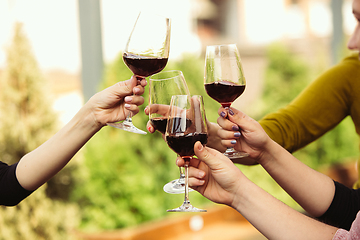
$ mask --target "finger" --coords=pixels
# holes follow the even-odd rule
[[[126,96],[124,99],[125,103],[129,104],[133,104],[138,106],[143,104],[144,102],[144,98],[141,96],[132,95],[130,96]]]
[[[232,122],[239,126],[239,129],[240,127],[242,131],[246,130],[247,131],[254,131],[258,128],[260,124],[256,121],[242,112],[234,108],[229,108],[229,110],[228,119]]]
[[[170,107],[169,105],[159,104],[152,104],[148,106],[149,108],[149,114],[156,114],[154,113],[164,116],[166,116],[168,112]]]
[[[131,111],[133,116],[137,114],[139,111],[139,110],[138,106],[131,104],[126,104],[124,105],[125,109],[126,109],[130,111]]]
[[[144,92],[144,87],[140,86],[142,85],[138,85],[133,88],[133,93],[136,95],[142,95]]]
[[[205,181],[204,179],[192,178],[194,177],[190,178],[189,179],[189,187],[194,188],[192,189],[197,190],[197,187],[202,186],[204,185]]]
[[[226,147],[236,147],[234,146],[238,143],[237,142],[236,140],[223,140],[222,138],[221,143],[222,145]]]
[[[225,118],[224,118],[220,116],[219,118],[218,116],[217,122],[220,127],[226,130],[231,131],[237,131],[238,129],[238,127],[236,123],[235,125],[233,121],[232,123],[229,119]]]
[[[146,78],[142,78],[140,82],[140,85],[143,87],[145,87],[147,84]],[[138,79],[139,81],[139,78]]]
[[[186,162],[182,159],[184,158],[181,158],[179,155],[176,159],[176,165],[179,167],[183,167],[185,163]]]
[[[189,170],[189,177],[200,179],[203,179],[205,177],[205,173],[204,171],[199,169],[195,167],[190,167]]]
[[[225,108],[221,107],[220,107],[218,111],[219,116],[225,119],[227,118],[227,112],[228,112]]]
[[[234,140],[240,137],[241,136],[241,132],[240,132],[238,127],[237,126],[237,131],[229,131],[222,128],[220,128],[217,130],[217,134],[221,139],[226,140]]]
[[[144,112],[146,115],[149,115],[149,110],[150,112],[149,105],[145,107]]]
[[[150,133],[154,133],[156,130],[152,124],[150,120],[147,122],[147,129]]]
[[[202,161],[210,167],[208,168],[215,169],[219,168],[221,163],[224,161],[230,161],[228,158],[221,153],[214,149],[209,148],[202,145],[199,141],[195,143],[194,150],[196,156]]]

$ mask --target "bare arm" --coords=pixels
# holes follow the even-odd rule
[[[109,122],[114,122],[124,120],[129,110],[135,113],[139,111],[138,106],[144,102],[143,96],[137,96],[143,94],[146,81],[142,81],[137,87],[137,79],[134,77],[129,80],[118,83],[94,95],[64,127],[51,138],[36,149],[23,157],[18,164],[16,171],[17,178],[22,187],[28,190],[35,190],[47,181],[63,168],[88,140],[105,125]],[[131,95],[134,93],[138,95],[135,96]]]
[[[240,128],[241,134],[237,141],[242,151],[248,152],[252,158],[262,165],[267,172],[274,178],[283,189],[287,192],[310,214],[317,217],[322,215],[329,207],[333,199],[335,191],[335,187],[332,179],[323,174],[316,171],[307,166],[293,156],[279,145],[269,138],[258,122],[254,120],[237,110],[232,108],[233,115],[229,114],[227,119],[219,116],[218,122],[223,129],[219,133],[223,140],[222,143],[231,147],[230,139],[234,138],[234,133],[229,131],[235,123]],[[219,112],[226,111],[220,108]]]
[[[191,159],[190,180],[190,186],[212,201],[225,204],[230,206],[237,210],[241,214],[265,236],[269,239],[283,240],[292,239],[308,239],[306,240],[332,239],[338,229],[308,217],[296,211],[275,198],[249,180],[231,161],[218,151],[207,147],[203,147],[200,142],[196,142],[194,149],[195,153],[198,159]],[[178,158],[178,166],[182,165],[181,158]]]

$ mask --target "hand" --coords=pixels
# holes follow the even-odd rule
[[[135,116],[139,111],[138,106],[144,103],[144,98],[141,96],[144,92],[144,88],[147,83],[145,78],[141,79],[138,86],[138,81],[136,77],[132,75],[131,79],[124,81],[118,83],[96,94],[85,104],[84,108],[89,109],[94,117],[94,119],[98,125],[103,126],[107,123],[115,122],[125,120],[130,110]]]
[[[192,158],[190,162],[189,175],[189,186],[200,193],[205,197],[214,202],[225,204],[231,206],[241,185],[241,180],[245,177],[239,169],[224,155],[216,150],[203,146],[200,142],[196,142],[194,146],[195,155],[199,158]],[[184,161],[181,157],[177,157],[177,164],[179,167],[184,165]]]
[[[157,104],[152,104],[151,107],[151,113],[155,113],[159,114],[163,116],[166,116],[170,107],[169,105]],[[154,126],[150,120],[147,123],[147,129],[150,133],[154,133],[156,130],[155,126]],[[146,115],[149,115],[150,113],[150,107],[149,105],[145,107],[144,111]]]
[[[221,106],[218,112],[220,116],[217,120],[218,123],[221,128],[218,130],[218,134],[221,139],[222,144],[228,147],[234,146],[235,150],[247,152],[250,156],[250,158],[254,159],[260,163],[263,153],[267,151],[269,143],[273,141],[270,138],[262,128],[260,124],[256,121],[235,108],[230,108],[226,109]]]

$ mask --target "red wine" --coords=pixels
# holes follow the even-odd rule
[[[150,119],[150,120],[154,126],[156,130],[163,134],[165,134],[167,123],[167,118],[165,117],[156,117],[158,118],[154,118]]]
[[[245,89],[245,85],[238,85],[232,82],[226,81],[221,81],[219,82],[207,83],[204,85],[206,91],[209,96],[218,102],[224,107],[230,107],[231,103],[243,93]]]
[[[123,59],[125,63],[134,74],[139,76],[146,77],[147,77],[154,74],[159,72],[164,69],[167,63],[168,59],[169,58],[161,58],[149,57],[137,55],[126,53],[123,54]]]
[[[198,141],[199,141],[203,144],[207,144],[207,134],[205,133],[189,133],[191,134],[183,135],[174,135],[176,136],[171,135],[166,137],[166,139],[167,143],[172,150],[178,154],[183,157],[190,157],[194,155],[194,144]]]

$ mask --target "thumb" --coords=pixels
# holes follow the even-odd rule
[[[201,143],[200,141],[199,141],[195,143],[194,148],[195,155],[197,156],[199,160],[203,161],[210,169],[218,169],[220,164],[224,162],[225,161],[230,161],[228,158],[218,151],[214,149],[208,147],[204,147]]]

